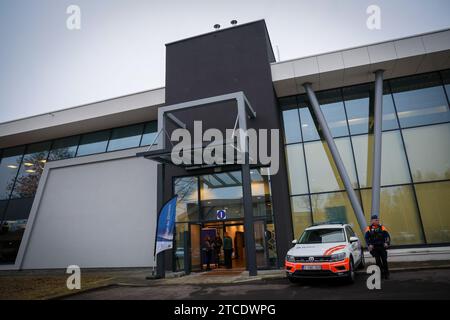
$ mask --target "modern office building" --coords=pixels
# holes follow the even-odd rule
[[[83,267],[138,267],[155,266],[154,251],[158,209],[174,195],[178,195],[174,247],[163,255],[165,270],[200,270],[202,266],[201,240],[204,236],[228,233],[233,239],[234,265],[240,267],[275,268],[281,266],[291,242],[307,225],[327,221],[352,223],[359,234],[358,220],[344,180],[324,133],[328,129],[337,148],[353,191],[367,221],[371,212],[374,129],[375,71],[383,69],[380,216],[384,225],[390,230],[393,246],[433,246],[450,245],[450,30],[446,30],[276,63],[265,21],[257,21],[166,44],[166,83],[165,87],[0,124],[0,270],[17,269],[65,268],[73,264]],[[178,127],[191,129],[194,121],[202,121],[203,128],[232,129],[238,122],[256,129],[280,129],[279,170],[275,175],[263,175],[263,164],[177,165],[171,161],[167,135]],[[326,129],[317,117],[311,97],[305,91],[304,83],[310,83],[326,122]]]

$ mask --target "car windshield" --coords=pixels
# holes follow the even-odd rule
[[[345,242],[345,238],[344,233],[342,228],[328,228],[326,229],[320,229],[306,230],[299,239],[298,243],[302,244],[323,243]]]

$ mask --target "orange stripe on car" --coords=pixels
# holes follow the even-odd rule
[[[340,245],[330,248],[324,252],[324,256],[330,255],[332,252],[345,248],[345,245]]]

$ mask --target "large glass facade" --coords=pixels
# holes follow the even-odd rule
[[[450,80],[450,70],[384,81],[382,135],[381,220],[391,233],[393,245],[411,245],[450,242],[450,206],[449,202],[450,186],[450,118],[448,97]],[[290,124],[283,129],[289,131],[289,139],[285,139],[285,148],[290,190],[293,227],[295,237],[299,236],[306,226],[316,222],[333,221],[352,223],[359,230],[355,216],[333,160],[311,109],[306,94],[279,99],[283,122],[289,119]],[[371,200],[373,141],[373,83],[369,83],[316,93],[322,109],[353,185],[361,199],[362,206],[368,221],[370,216]],[[300,121],[293,126],[291,117],[298,114]]]
[[[73,136],[37,143],[0,150],[0,263],[10,264],[14,263],[21,241],[41,175],[45,165],[49,161],[54,161],[102,152],[106,152],[147,145],[151,143],[150,139],[156,135],[156,121],[140,124],[109,130],[91,133],[80,136]]]

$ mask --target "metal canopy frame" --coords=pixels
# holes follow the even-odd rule
[[[137,153],[138,156],[156,160],[160,162],[173,165],[170,160],[163,158],[171,155],[171,151],[166,145],[166,141],[165,136],[169,136],[166,129],[166,120],[169,120],[179,127],[186,128],[185,124],[171,113],[180,110],[194,109],[200,107],[217,103],[236,100],[237,110],[237,117],[235,127],[238,123],[240,129],[247,132],[247,120],[256,118],[256,113],[243,92],[241,91],[232,93],[201,99],[186,102],[162,107],[158,108],[158,133],[154,141],[145,152]],[[256,251],[254,233],[253,210],[249,156],[248,135],[239,135],[241,149],[240,151],[244,158],[243,165],[241,163],[244,212],[245,247],[247,260],[247,267],[250,276],[257,276]],[[162,264],[165,256],[158,256],[157,263]],[[154,151],[149,150],[154,146],[158,146]],[[195,148],[203,148],[203,146],[195,146]]]

